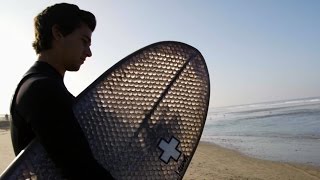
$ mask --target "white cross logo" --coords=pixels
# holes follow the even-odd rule
[[[180,143],[175,137],[171,137],[169,144],[166,140],[162,139],[161,140],[158,146],[162,151],[163,151],[160,157],[161,160],[168,164],[168,163],[171,157],[172,158],[176,161],[178,160],[181,154],[181,153],[178,149],[177,151],[177,147]]]

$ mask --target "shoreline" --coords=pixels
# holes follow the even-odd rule
[[[250,157],[235,150],[225,148],[210,142],[205,142],[201,141],[184,176],[183,180],[213,179],[221,180],[226,179],[269,179],[288,179],[292,180],[309,179],[316,179],[320,180],[320,167],[316,167],[308,165],[301,164],[280,162],[260,159]],[[15,157],[13,151],[10,138],[10,131],[1,129],[0,132],[0,173],[2,173]]]
[[[267,179],[265,180],[274,179],[284,179],[297,180],[320,179],[320,167],[304,164],[283,162],[260,159],[248,156],[236,150],[226,148],[210,142],[205,142],[201,141],[196,151],[185,175],[183,179],[189,180],[204,179],[215,179],[219,180],[228,179]]]
[[[237,151],[246,156],[254,158],[272,161],[278,162],[308,165],[316,167],[320,167],[320,155],[319,157],[320,141],[317,139],[299,138],[273,137],[261,137],[239,136],[215,136],[210,139],[203,138],[202,142],[212,143],[221,147],[228,149],[232,149]]]

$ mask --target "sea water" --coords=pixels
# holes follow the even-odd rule
[[[271,102],[245,105],[229,107],[215,108],[210,108],[208,112],[207,120],[201,140],[214,143],[224,147],[234,149],[252,157],[277,161],[299,163],[307,164],[316,166],[320,166],[320,97],[312,98]]]

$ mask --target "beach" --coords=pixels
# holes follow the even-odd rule
[[[229,179],[227,180],[236,179],[274,179],[307,180],[320,179],[320,167],[315,167],[295,164],[283,163],[257,159],[246,156],[236,151],[224,148],[214,144],[201,141],[192,160],[183,179],[188,180],[217,179],[215,180]],[[0,132],[0,172],[3,172],[14,158],[10,137],[10,131],[1,129]]]
[[[14,154],[11,142],[10,131],[8,130],[0,129],[0,172],[2,173],[5,169],[10,163],[14,158],[15,157]]]
[[[320,168],[305,165],[284,163],[258,159],[249,157],[238,152],[234,150],[227,149],[211,143],[200,142],[200,143],[193,158],[184,178],[186,180],[201,180],[205,179],[220,180],[234,180],[238,179],[245,180],[256,180],[261,179],[270,180],[274,179],[275,180],[297,180],[320,179]]]

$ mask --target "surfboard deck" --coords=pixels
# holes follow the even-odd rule
[[[117,179],[182,179],[197,147],[204,127],[208,109],[210,93],[210,83],[208,71],[204,58],[198,50],[191,46],[180,42],[166,41],[152,44],[141,49],[124,58],[100,76],[82,92],[77,96],[74,111],[80,125],[88,141],[95,158]],[[1,180],[22,179],[62,179],[58,169],[54,165],[41,145],[35,139],[24,151],[20,153],[12,163],[1,175]]]

